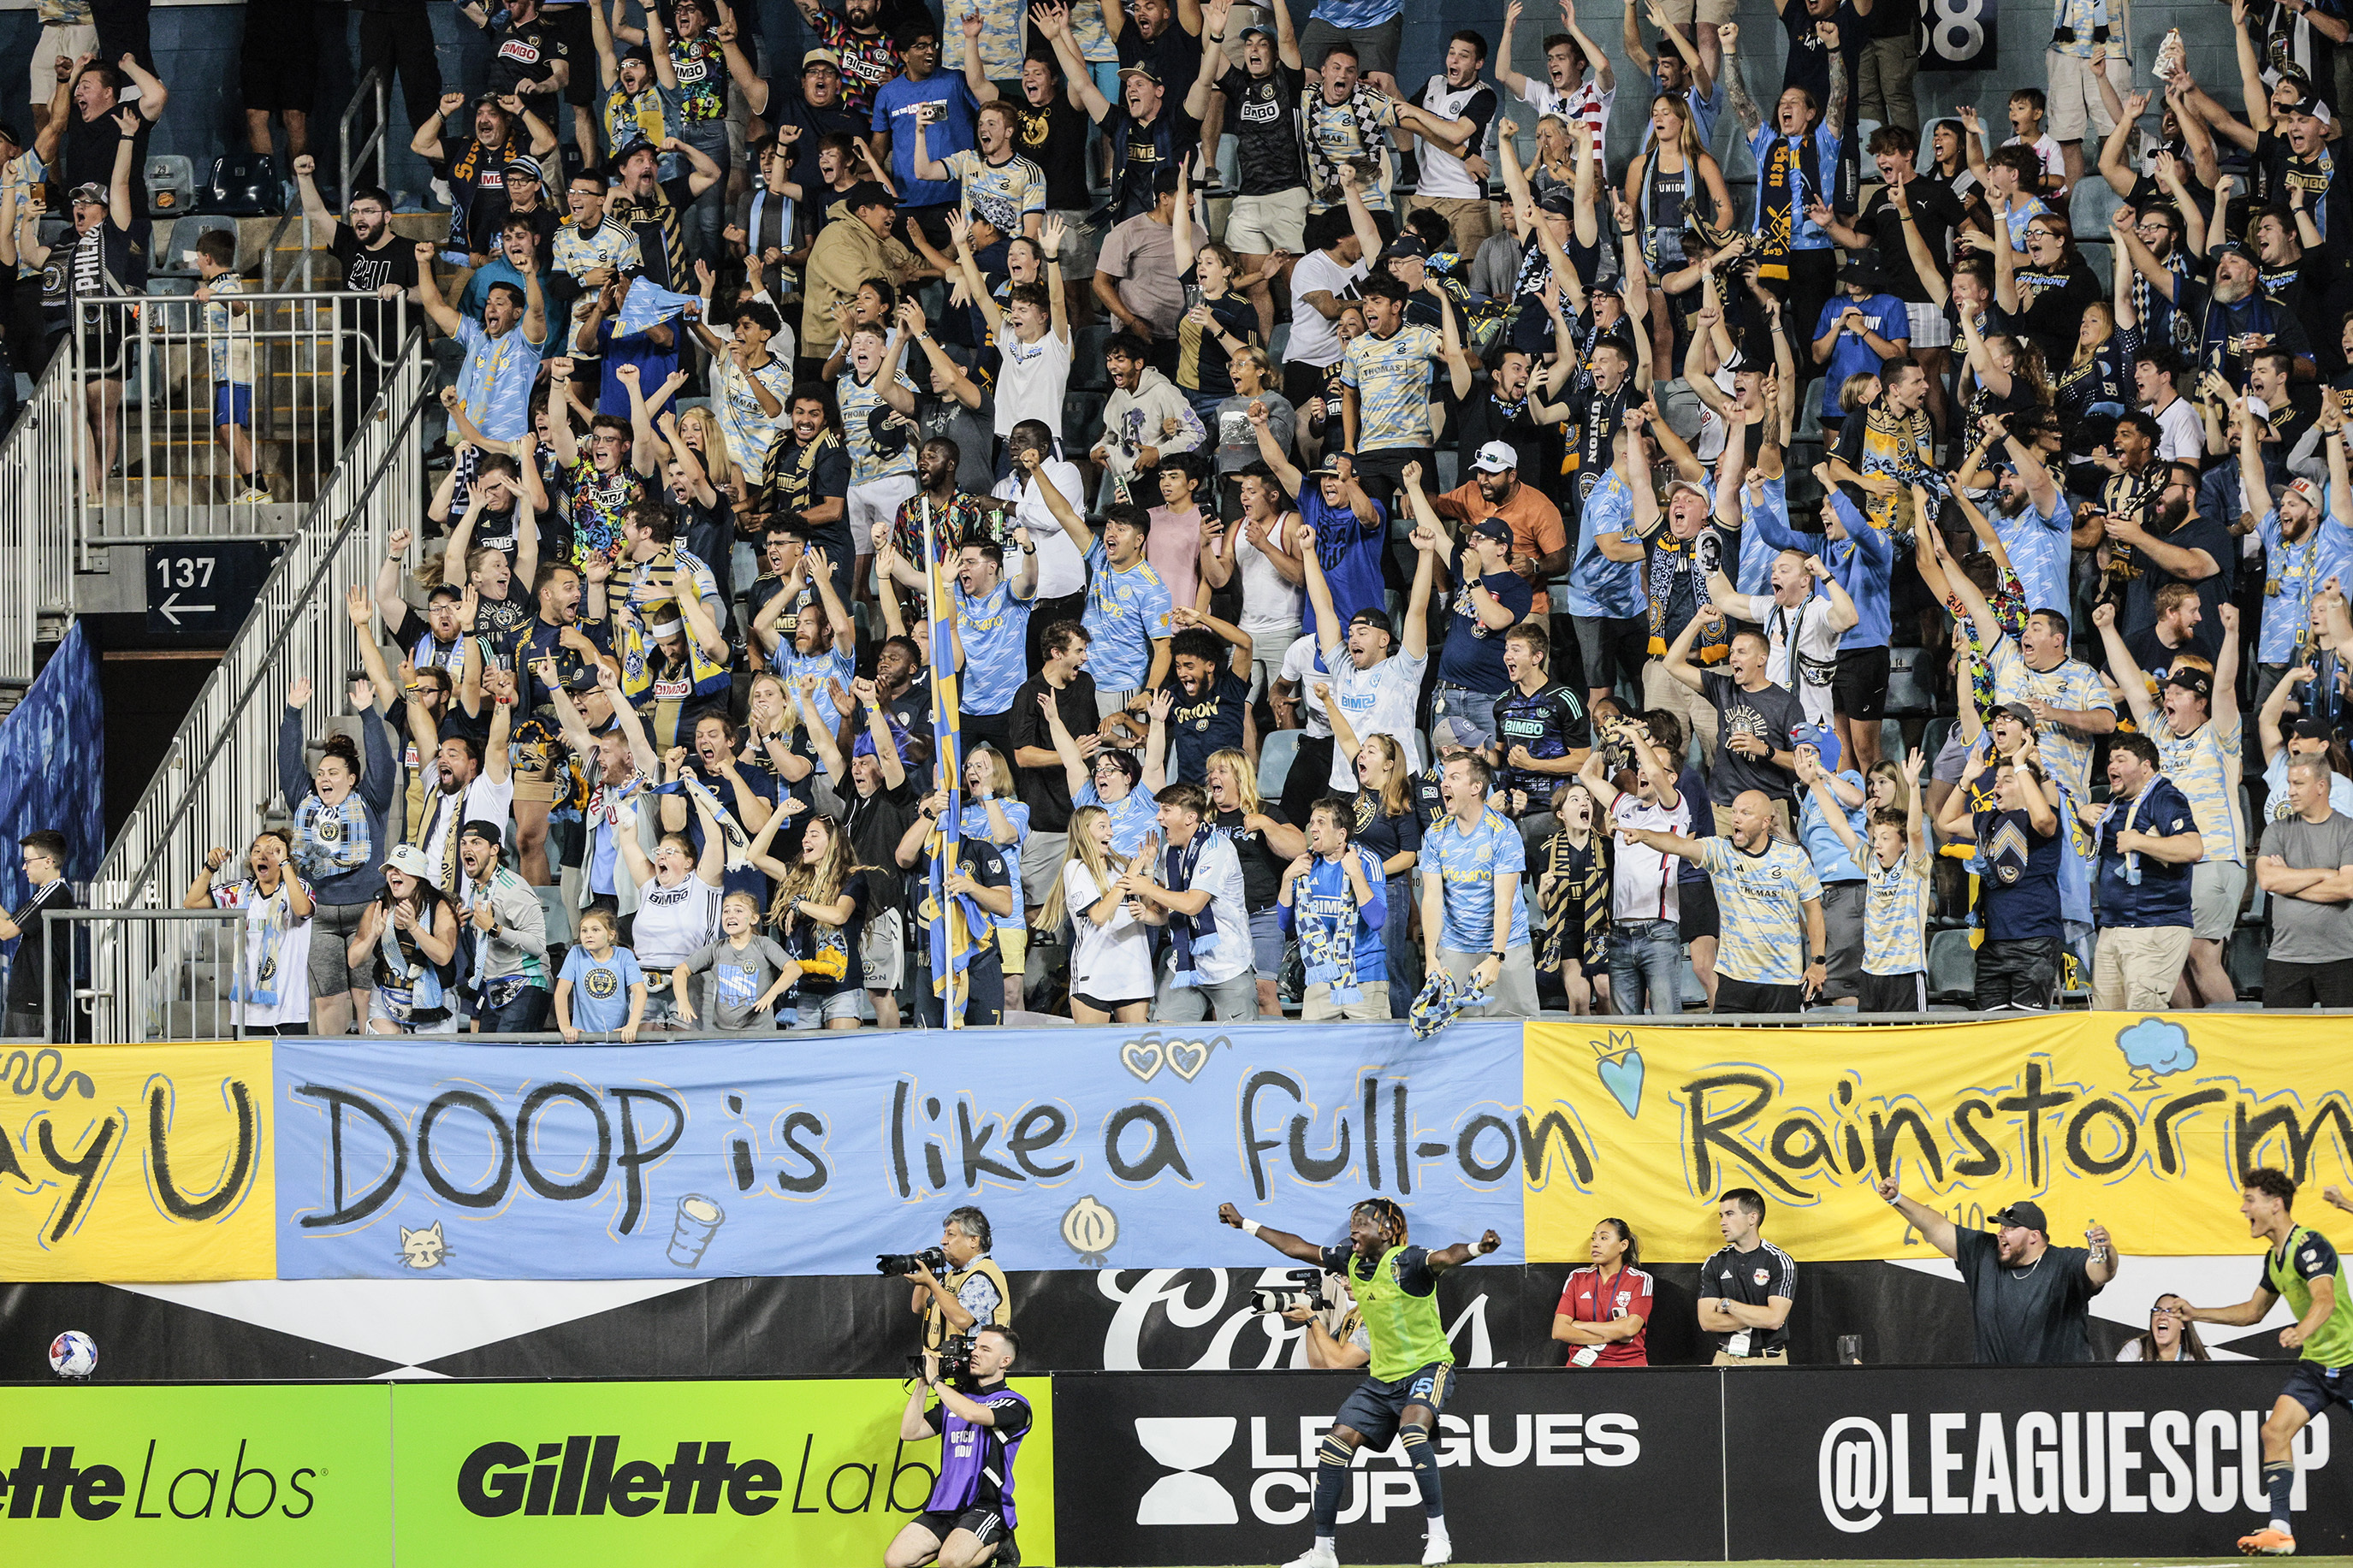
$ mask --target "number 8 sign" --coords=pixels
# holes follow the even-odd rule
[[[1992,69],[1998,62],[1997,0],[1924,0],[1926,37],[1920,56],[1923,69]]]

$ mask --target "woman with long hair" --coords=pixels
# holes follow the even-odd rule
[[[1124,882],[1131,861],[1113,848],[1113,818],[1100,806],[1081,806],[1070,815],[1066,858],[1041,911],[1042,928],[1055,931],[1067,917],[1074,929],[1075,943],[1070,964],[1070,1000],[1071,1018],[1082,1024],[1145,1023],[1154,991],[1150,928],[1137,919],[1139,905],[1125,895]]]
[[[2135,401],[2133,365],[2139,342],[2137,331],[2118,326],[2114,307],[2106,300],[2094,300],[2085,306],[2078,325],[2074,352],[2067,367],[2059,374],[2052,392],[2063,426],[2070,429],[2088,417],[2101,416],[2111,417],[2124,413]]]
[[[2070,362],[2078,340],[2078,321],[2088,307],[2103,302],[2104,292],[2094,273],[2078,248],[2069,219],[2060,211],[2034,213],[2021,232],[2022,253],[2007,268],[1997,244],[1996,304],[2012,318],[2016,331],[2037,344],[2048,366]],[[2128,364],[2123,384],[2131,385]]]
[[[364,908],[358,929],[348,941],[345,957],[352,970],[368,973],[374,982],[366,1024],[367,1032],[379,1035],[456,1033],[458,1026],[455,959],[461,921],[453,904],[434,881],[424,852],[413,845],[396,844],[382,866],[385,887]]]
[[[860,1001],[864,983],[860,937],[871,895],[865,869],[856,865],[849,840],[833,816],[819,815],[810,817],[801,834],[798,853],[788,866],[765,852],[775,828],[786,815],[779,810],[753,843],[752,862],[776,881],[776,889],[767,915],[770,930],[797,966],[789,991],[802,1026],[816,1024],[829,1031],[854,1030],[860,1026]]]
[[[211,849],[184,900],[184,909],[242,909],[247,918],[244,969],[233,983],[231,1024],[244,1036],[305,1035],[311,1031],[308,963],[314,903],[309,889],[290,867],[293,848],[288,834],[277,828],[264,828],[251,840],[245,879],[215,885],[215,876],[227,865],[231,852],[219,847]]]
[[[308,985],[314,1034],[343,1036],[355,1018],[365,1019],[370,986],[365,964],[346,964],[343,956],[364,919],[364,910],[385,885],[377,863],[379,847],[393,842],[385,816],[399,777],[385,721],[372,703],[358,718],[367,758],[363,774],[361,748],[342,733],[326,736],[316,767],[305,774],[301,712],[313,695],[312,682],[304,677],[290,687],[280,731],[278,760],[281,792],[293,809],[291,861],[315,900],[316,938],[310,947]]]
[[[1398,742],[1390,735],[1377,732],[1363,740],[1354,761],[1361,787],[1351,837],[1380,858],[1387,880],[1386,898],[1391,916],[1383,922],[1392,1018],[1404,1019],[1419,987],[1419,947],[1410,933],[1414,906],[1412,874],[1422,842],[1414,797],[1414,781],[1409,763]]]
[[[1535,128],[1535,158],[1526,171],[1532,196],[1539,203],[1555,187],[1575,189],[1576,153],[1567,120],[1556,112],[1539,115]]]
[[[1930,155],[1922,172],[1926,176],[1944,184],[1957,198],[1968,198],[1980,184],[1970,168],[1964,139],[1968,133],[1958,119],[1944,118],[1934,121],[1928,128],[1928,147]]]
[[[1256,768],[1245,752],[1230,748],[1213,752],[1205,763],[1205,777],[1214,816],[1208,825],[1224,833],[1237,849],[1244,881],[1244,905],[1250,912],[1250,933],[1256,966],[1259,1012],[1261,1016],[1282,1017],[1277,988],[1286,945],[1276,900],[1284,868],[1306,848],[1306,835],[1289,824],[1279,809],[1264,801],[1258,791]]]
[[[1656,363],[1680,364],[1677,344],[1687,340],[1688,325],[1682,301],[1704,298],[1704,289],[1685,289],[1672,310],[1659,279],[1684,267],[1683,234],[1688,214],[1713,224],[1733,210],[1720,166],[1697,136],[1689,104],[1681,92],[1661,92],[1654,97],[1650,116],[1651,137],[1629,163],[1623,187],[1625,206],[1632,213],[1648,277]]]
[[[2160,1295],[2151,1308],[2148,1328],[2125,1345],[2116,1358],[2118,1362],[2159,1363],[2207,1362],[2211,1359],[2188,1313],[2188,1304],[2180,1296],[2169,1294]]]
[[[1029,832],[1030,809],[1018,799],[1014,773],[1004,755],[991,742],[974,744],[965,758],[966,798],[960,819],[960,832],[967,838],[984,838],[1000,848],[1008,866],[1018,866]],[[1022,1007],[1027,953],[1026,897],[1018,877],[1014,878],[1012,913],[995,921],[1004,982],[1005,1007],[1015,1011]]]
[[[1538,902],[1545,920],[1536,968],[1556,974],[1574,1016],[1598,1015],[1609,1011],[1608,963],[1610,929],[1611,837],[1607,829],[1596,832],[1596,822],[1604,817],[1588,784],[1572,777],[1555,795],[1552,808],[1558,828],[1546,840],[1544,866],[1537,879]]]
[[[1908,795],[1900,763],[1893,758],[1884,758],[1873,765],[1866,778],[1864,809],[1867,818],[1883,811],[1904,814],[1908,808]]]
[[[1551,1338],[1569,1345],[1568,1366],[1647,1366],[1646,1325],[1652,1310],[1652,1278],[1639,1266],[1639,1241],[1625,1220],[1609,1216],[1595,1226],[1588,1247],[1591,1263],[1570,1273],[1556,1309]]]

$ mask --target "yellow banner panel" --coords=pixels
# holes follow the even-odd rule
[[[16,1047],[0,1057],[0,1279],[140,1282],[269,1278],[275,1275],[273,1163],[270,1156],[271,1051],[268,1041],[132,1047]]]
[[[1749,1186],[1767,1197],[1766,1236],[1802,1262],[1930,1257],[1934,1252],[1873,1190],[1877,1180],[1896,1178],[1905,1194],[1973,1227],[2012,1200],[2032,1197],[2047,1210],[2054,1243],[2078,1245],[2087,1225],[2105,1224],[2125,1255],[2212,1255],[2250,1250],[2247,1225],[2238,1213],[2240,1172],[2262,1164],[2282,1169],[2309,1188],[2298,1215],[2318,1217],[2325,1185],[2353,1183],[2353,1029],[2337,1019],[2188,1013],[2163,1016],[2065,1014],[1999,1022],[1792,1029],[1537,1024],[1526,1028],[1525,1116],[1547,1134],[1525,1191],[1530,1261],[1586,1260],[1594,1223],[1616,1215],[1632,1226],[1646,1260],[1695,1263],[1721,1246],[1715,1205],[1726,1190]]]

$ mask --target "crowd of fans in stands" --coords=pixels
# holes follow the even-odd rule
[[[450,205],[446,237],[396,240],[385,191],[322,192],[307,153],[290,165],[379,335],[405,292],[455,350],[447,470],[351,613],[367,676],[325,735],[309,683],[295,687],[280,758],[290,825],[206,868],[187,900],[250,909],[278,981],[247,998],[257,1027],[607,1031],[896,1023],[906,997],[928,1014],[929,859],[977,929],[966,1019],[1028,1004],[1087,1020],[1397,1016],[1441,968],[1488,1014],[1925,1009],[1935,935],[1972,925],[1976,1007],[2169,1006],[2233,1000],[2232,932],[2268,900],[2267,1005],[2353,1004],[2353,760],[2348,760],[2349,300],[2332,90],[2233,2],[2244,109],[2228,110],[2182,69],[2146,89],[2103,20],[2054,46],[2052,92],[2020,90],[1999,147],[1969,110],[1920,129],[1906,67],[1850,5],[1788,0],[1778,79],[1727,20],[1625,16],[1625,58],[1651,78],[1640,151],[1604,166],[1616,76],[1567,2],[1535,76],[1467,30],[1416,92],[1399,88],[1395,0],[1323,0],[1301,31],[1282,3],[955,4],[944,30],[918,7],[795,1],[817,41],[792,68],[717,0],[629,6],[503,7],[487,93],[406,94]],[[35,236],[24,184],[56,167],[75,215],[50,310],[132,275],[122,177],[164,96],[146,70],[63,58],[41,137],[9,167],[10,235]],[[959,845],[943,849],[929,669],[934,615],[949,622],[964,757]],[[2113,205],[2105,287],[2072,227],[2087,124]],[[1943,689],[1957,719],[1894,741],[1889,688]],[[1712,145],[1726,102],[1756,186],[1736,205]],[[1883,118],[1861,145],[1857,69]]]

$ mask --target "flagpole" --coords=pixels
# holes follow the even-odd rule
[[[924,576],[928,626],[927,647],[935,756],[934,764],[937,785],[948,796],[947,816],[958,815],[955,725],[946,709],[939,657],[940,605],[934,510],[928,492],[921,496]],[[962,1007],[957,1005],[956,977],[951,958],[945,976],[937,973],[939,960],[950,945],[944,941],[932,944],[936,982],[945,980],[940,993],[944,1025],[949,1030],[960,1029]],[[935,855],[934,863],[940,881],[935,902],[944,936],[950,918],[950,904],[944,883],[950,868],[940,866]]]

